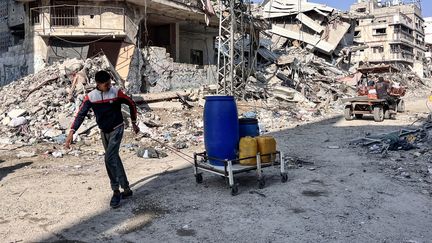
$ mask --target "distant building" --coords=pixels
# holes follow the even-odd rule
[[[429,18],[425,18],[425,40],[427,51],[425,55],[426,56],[427,64],[426,69],[425,67],[426,73],[429,77],[432,77],[432,17],[427,17]]]
[[[358,2],[352,5],[350,10],[352,14],[359,16],[356,24],[355,35],[355,42],[369,45],[370,48],[359,52],[354,58],[357,61],[362,61],[373,64],[388,63],[412,67],[419,75],[423,75],[423,63],[426,50],[424,20],[422,16],[420,1],[406,1],[398,0],[396,1],[358,0]]]

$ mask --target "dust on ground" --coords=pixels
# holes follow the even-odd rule
[[[424,166],[432,165],[427,159],[428,152],[416,157],[413,151],[405,151],[400,161],[400,152],[391,153],[387,158],[368,153],[366,148],[349,146],[349,141],[369,133],[387,132],[411,125],[416,119],[428,116],[424,99],[407,103],[408,113],[398,115],[397,119],[376,123],[372,119],[358,120],[347,122],[339,115],[309,124],[299,125],[273,133],[278,142],[278,147],[291,161],[288,172],[289,178],[288,183],[282,183],[277,168],[264,169],[266,184],[265,189],[259,189],[253,172],[239,175],[238,180],[240,193],[236,196],[231,196],[226,182],[218,176],[204,173],[204,184],[196,184],[191,164],[173,154],[163,159],[150,159],[138,158],[134,152],[122,147],[121,155],[134,193],[133,198],[122,201],[122,206],[115,210],[108,208],[111,194],[102,156],[97,159],[92,156],[54,158],[41,154],[49,145],[38,145],[38,157],[17,159],[15,151],[0,151],[0,192],[2,196],[0,219],[0,237],[3,242],[208,242],[348,242],[430,242],[432,235],[429,227],[432,223],[431,178],[417,178],[422,174],[411,171],[411,178],[402,177],[390,166],[402,164]],[[183,151],[191,155],[196,151],[202,151],[203,147],[192,147]],[[97,152],[102,150],[101,143],[87,147]],[[129,134],[123,143],[135,139]]]

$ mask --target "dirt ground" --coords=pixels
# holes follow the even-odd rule
[[[277,138],[279,150],[283,151],[287,157],[299,158],[302,163],[291,164],[288,171],[289,179],[287,183],[281,183],[278,168],[265,168],[266,184],[265,189],[258,189],[254,172],[237,176],[240,193],[232,197],[224,180],[218,176],[204,173],[204,184],[196,184],[191,165],[173,154],[163,159],[145,159],[136,157],[135,153],[122,148],[122,156],[129,180],[135,193],[133,198],[122,201],[122,206],[116,210],[108,208],[111,194],[102,156],[95,160],[85,156],[56,158],[42,155],[43,147],[37,157],[16,159],[16,151],[0,151],[0,191],[1,197],[0,220],[0,242],[432,242],[432,187],[427,180],[417,180],[414,176],[409,180],[404,180],[392,174],[387,165],[395,162],[392,154],[387,158],[367,153],[366,149],[349,146],[349,141],[369,133],[377,133],[395,130],[413,123],[418,116],[427,116],[425,98],[416,102],[407,102],[408,112],[392,120],[376,123],[371,119],[346,122],[340,115],[314,123],[297,126],[272,134]],[[99,144],[93,148],[97,154],[103,148]],[[195,148],[185,152],[191,155],[195,151],[203,148]],[[406,151],[407,161],[414,151]]]

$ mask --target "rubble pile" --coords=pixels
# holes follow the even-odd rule
[[[426,188],[432,184],[432,128],[430,117],[426,122],[417,128],[409,128],[381,134],[370,134],[363,138],[352,140],[350,144],[354,146],[361,146],[367,149],[365,152],[379,158],[389,158],[389,160],[381,160],[378,165],[387,173],[398,180],[419,183],[424,183]],[[426,189],[424,193],[429,194]]]
[[[67,100],[67,94],[71,85],[71,81],[69,75],[74,71],[86,66],[90,80],[90,85],[96,85],[93,78],[95,72],[101,69],[109,70],[110,65],[105,56],[101,56],[91,59],[84,60],[70,59],[66,60],[62,63],[56,63],[43,69],[39,72],[15,81],[0,89],[0,131],[2,135],[0,139],[0,143],[5,144],[23,143],[24,144],[32,144],[43,141],[48,141],[62,143],[66,137],[65,132],[70,126],[76,109],[75,104]],[[88,131],[90,127],[95,127],[88,119],[83,125],[79,132],[80,133]]]
[[[148,92],[152,93],[169,91],[187,88],[198,88],[202,85],[214,84],[217,81],[215,76],[217,71],[215,66],[203,64],[199,65],[175,62],[166,49],[166,48],[154,46],[149,46],[141,50],[141,53],[138,53],[133,61],[132,67],[133,69],[130,73],[129,80],[134,80],[145,79],[140,82],[131,82],[127,84],[128,90],[132,93],[144,93]]]

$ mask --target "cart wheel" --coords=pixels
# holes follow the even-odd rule
[[[259,179],[258,182],[258,187],[259,189],[263,189],[265,186],[265,179],[263,178],[261,179]]]
[[[346,106],[344,111],[344,115],[345,119],[346,120],[348,121],[353,120],[353,114],[351,108],[351,106]]]
[[[373,108],[373,113],[375,122],[382,122],[384,119],[384,111],[382,107],[381,106],[377,106]]]
[[[391,114],[390,110],[386,110],[384,113],[384,118],[386,119],[390,119],[391,118]]]
[[[196,183],[201,184],[203,181],[203,177],[201,173],[200,173],[196,175],[195,174],[196,179]]]
[[[231,195],[234,196],[238,194],[238,189],[237,185],[233,185],[231,188]]]
[[[286,183],[288,180],[288,174],[287,173],[283,173],[282,175],[281,173],[281,181],[282,183]]]
[[[398,104],[397,105],[397,112],[401,113],[405,112],[405,104],[404,100],[399,100]]]
[[[355,114],[355,118],[358,119],[362,119],[363,118],[363,114]]]

